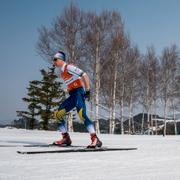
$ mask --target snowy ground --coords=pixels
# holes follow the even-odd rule
[[[148,136],[108,135],[101,134],[99,136],[105,146],[114,147],[137,147],[139,150],[131,151],[109,152],[79,153],[57,154],[45,154],[23,155],[15,153],[18,150],[36,150],[49,149],[47,148],[31,147],[0,147],[0,180],[180,180],[180,140],[179,136],[169,136],[165,137],[159,136]],[[0,145],[32,144],[41,143],[50,143],[59,137],[59,132],[41,131],[36,130],[32,131],[26,130],[8,129],[0,129]],[[78,133],[71,133],[72,140],[74,145],[85,145],[90,144],[89,135],[85,133],[82,134]],[[50,146],[51,150],[56,148]]]

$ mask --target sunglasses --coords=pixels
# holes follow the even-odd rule
[[[53,61],[57,61],[59,59],[55,58],[54,57]]]

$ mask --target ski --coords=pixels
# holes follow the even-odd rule
[[[100,148],[74,148],[68,149],[54,150],[50,150],[34,151],[17,151],[17,153],[22,154],[37,154],[52,153],[70,153],[85,152],[95,152],[110,151],[122,151],[137,150],[137,148],[112,148],[102,147]]]
[[[62,145],[48,144],[30,144],[28,145],[0,145],[0,147],[61,147],[65,148],[80,147],[85,147],[83,146],[75,145],[65,146],[67,145]]]
[[[0,147],[48,147],[51,145],[47,144],[32,144],[28,145],[0,145]]]

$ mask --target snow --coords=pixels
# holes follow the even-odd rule
[[[0,180],[112,180],[180,180],[180,141],[179,136],[168,136],[164,137],[160,136],[134,135],[116,135],[100,134],[99,136],[105,146],[112,147],[137,147],[138,150],[131,151],[82,153],[54,154],[37,154],[29,155],[25,154],[23,155],[16,152],[18,150],[37,150],[52,149],[50,150],[58,149],[58,147],[41,148],[39,147],[0,147]],[[59,138],[59,132],[51,131],[46,131],[14,129],[0,128],[0,145],[19,145],[43,143],[50,143]],[[89,134],[85,133],[70,133],[74,145],[88,145],[90,142]]]

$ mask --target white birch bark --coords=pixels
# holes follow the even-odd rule
[[[69,132],[73,132],[74,131],[73,126],[73,120],[72,113],[70,113],[69,117],[68,115],[68,120],[67,127]]]
[[[177,124],[175,111],[175,107],[174,100],[172,100],[173,112],[174,126],[174,130],[176,136],[177,134]]]
[[[121,113],[121,133],[123,136],[124,132],[124,87],[125,89],[124,85],[124,81],[123,83],[122,87],[123,85],[122,90],[121,98],[120,102],[121,106],[121,111],[120,109]]]
[[[132,117],[132,132],[135,133],[135,128],[134,121],[134,117]]]
[[[132,121],[132,95],[130,96],[129,109],[129,116],[128,129],[128,133],[131,134],[132,129],[131,125]]]
[[[109,133],[112,134],[112,106],[110,106],[109,111]]]
[[[166,136],[167,124],[167,105],[168,103],[169,102],[165,101],[164,114],[164,130],[163,135]]]
[[[97,44],[96,50],[96,54],[95,69],[95,119],[96,125],[95,130],[96,128],[96,133],[100,133],[99,122],[99,98],[100,82],[100,61],[99,52],[99,48]]]
[[[134,86],[134,80],[132,80],[132,86],[129,88],[131,88],[130,91],[131,91],[129,101],[129,121],[128,126],[129,124],[128,129],[128,133],[131,134],[132,128],[132,126],[131,126],[133,122],[132,118],[133,114],[132,112],[133,108],[133,100],[134,88],[133,90]]]
[[[73,116],[71,111],[68,115],[67,120],[67,128],[68,132],[73,132]]]
[[[155,124],[155,135],[157,135],[157,131],[158,127],[156,113],[156,103],[157,103],[155,99],[154,104],[154,108],[155,120],[154,118]]]
[[[144,134],[144,107],[143,109],[142,119],[141,128],[141,134]]]
[[[114,70],[113,74],[114,73],[113,79],[114,77],[113,82],[113,87],[112,96],[112,100],[111,115],[112,113],[110,121],[112,121],[111,124],[111,131],[109,131],[113,134],[114,134],[115,128],[115,112],[116,98],[116,94],[117,80],[117,56],[114,58],[116,58],[115,63]]]
[[[117,76],[117,72],[115,69],[115,76],[113,86],[114,84],[113,91],[112,106],[112,111],[111,109],[112,117],[111,115],[112,121],[112,134],[114,134],[115,126],[115,111],[116,97],[116,85],[117,81],[116,83]]]

